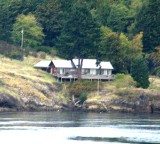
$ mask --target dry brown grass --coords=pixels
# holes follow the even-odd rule
[[[155,90],[160,91],[160,78],[152,76],[150,78],[150,85],[149,89],[151,90]]]
[[[119,78],[118,79],[111,81],[103,82],[103,86],[101,91],[100,91],[98,95],[97,96],[97,92],[94,92],[90,93],[89,98],[87,101],[89,102],[94,101],[102,101],[114,99],[119,98],[134,100],[137,99],[138,96],[144,93],[146,95],[150,97],[159,95],[160,98],[160,78],[151,76],[149,80],[150,80],[150,85],[148,89],[137,88],[135,87],[136,83],[133,80],[129,75],[121,75],[117,77]]]
[[[35,58],[31,57],[25,58],[24,61],[21,61],[13,60],[0,56],[0,83],[1,81],[0,88],[0,92],[3,92],[11,94],[13,96],[19,97],[20,96],[24,97],[27,96],[35,96],[39,98],[39,99],[43,101],[47,101],[48,99],[42,92],[37,89],[37,87],[41,88],[45,87],[45,83],[47,83],[51,84],[55,82],[55,79],[49,74],[40,70],[33,68],[33,65],[40,60],[39,58]]]

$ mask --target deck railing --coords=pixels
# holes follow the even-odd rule
[[[100,80],[113,80],[114,79],[114,75],[93,75],[87,74],[83,75],[83,73],[81,77],[82,79],[97,80],[99,79]],[[69,75],[55,73],[51,75],[55,76],[56,78],[69,79],[77,79],[77,75],[73,75],[67,74]]]

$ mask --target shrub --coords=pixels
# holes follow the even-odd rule
[[[87,92],[82,92],[79,97],[80,103],[81,104],[82,104],[87,100],[87,96],[88,96]]]
[[[8,52],[8,57],[12,59],[23,60],[23,51],[21,50],[12,50],[9,54]]]
[[[51,47],[43,46],[39,46],[34,49],[38,52],[44,51],[43,52],[49,53],[52,48]]]
[[[132,64],[131,69],[131,74],[133,78],[137,83],[137,87],[148,88],[150,83],[149,82],[149,72],[147,62],[144,58],[140,58],[136,59]]]
[[[30,48],[25,48],[24,50],[24,54],[26,57],[29,56],[30,52]]]
[[[53,57],[57,55],[57,51],[54,49],[53,49],[50,51],[50,55]]]
[[[136,85],[136,83],[130,75],[120,74],[116,74],[115,79],[115,81],[114,81],[116,85],[116,87],[135,87]]]
[[[44,52],[39,52],[38,55],[39,58],[45,59],[46,57],[46,53]]]
[[[159,66],[155,68],[154,69],[152,74],[157,76],[160,77],[160,66]]]
[[[12,59],[23,60],[23,58],[24,50],[20,48],[10,44],[5,43],[1,43],[0,46],[0,53],[7,57],[8,57]]]
[[[70,84],[69,83],[68,89],[70,94],[72,95],[72,94],[79,97],[80,96],[82,92],[86,92],[95,91],[97,90],[97,83],[86,80],[77,80],[77,81]]]
[[[34,51],[30,54],[34,57],[38,57],[38,56],[37,52]]]

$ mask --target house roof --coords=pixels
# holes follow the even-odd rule
[[[53,60],[51,61],[43,60],[34,65],[34,67],[39,68],[48,68],[50,65],[52,61],[53,63],[56,68],[72,68],[76,67],[77,69],[78,65],[78,59],[73,59],[73,63],[69,60]],[[83,59],[83,64],[82,68],[85,69],[99,69],[101,65],[101,69],[113,69],[113,68],[110,62],[108,62],[102,61],[100,64],[100,66],[97,66],[96,63],[96,59]]]
[[[87,69],[99,69],[101,65],[101,69],[113,69],[113,68],[110,62],[108,62],[102,61],[98,67],[96,63],[98,61],[95,59],[83,59],[83,64],[82,68]],[[73,59],[73,61],[76,67],[78,67],[78,59]]]
[[[39,68],[48,68],[50,66],[51,62],[52,61],[43,60],[41,61],[39,61],[36,65],[35,63],[34,67]]]
[[[105,62],[103,61],[100,63],[101,69],[113,69],[113,67],[110,62]]]
[[[53,63],[56,68],[73,68],[73,66],[70,60],[52,60]]]
[[[96,59],[83,59],[83,63],[82,68],[86,69],[84,68],[89,69],[87,68],[92,69],[98,69],[99,68],[96,64]],[[73,61],[76,67],[78,67],[78,59],[73,59]]]

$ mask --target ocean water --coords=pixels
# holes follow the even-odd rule
[[[152,114],[130,114],[108,113],[84,113],[76,112],[78,113],[66,112],[13,112],[11,113],[5,112],[0,114],[0,144],[113,144],[160,144],[160,115]]]

